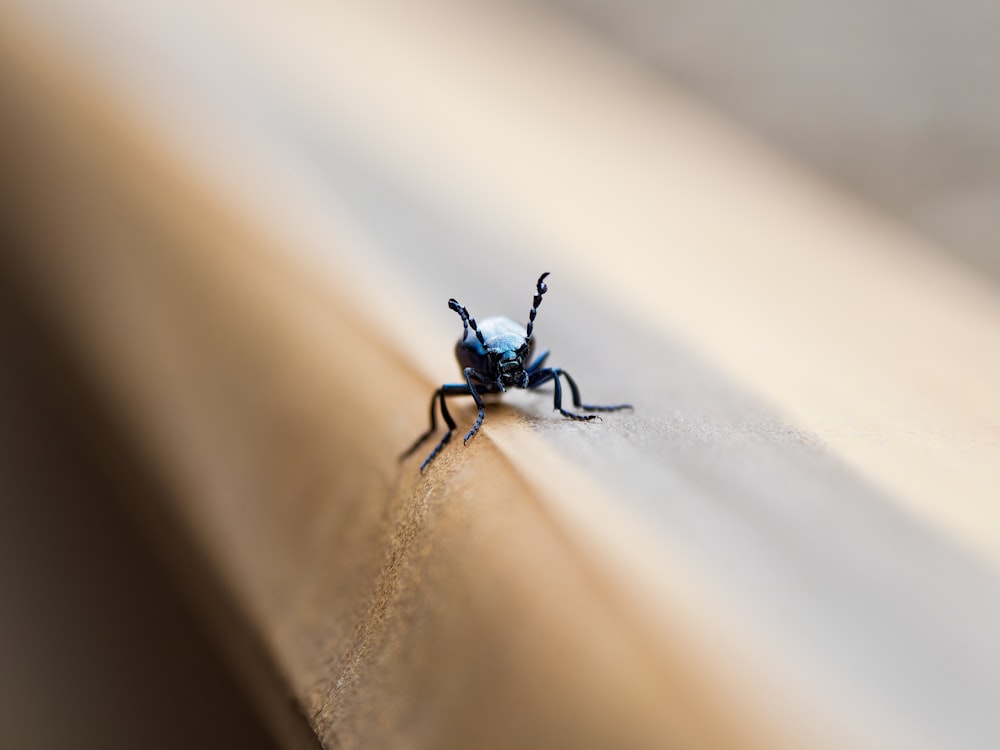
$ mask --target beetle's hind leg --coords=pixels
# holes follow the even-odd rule
[[[430,426],[428,430],[416,439],[414,443],[399,456],[399,461],[403,461],[408,457],[436,431],[436,415],[435,410],[436,400],[440,397],[441,389],[437,389],[432,395],[430,403]]]
[[[609,412],[634,408],[630,404],[610,405],[591,405],[582,403],[578,386],[570,375],[560,368],[543,368],[535,371],[530,377],[528,388],[532,389],[552,380],[554,387],[554,409],[567,418],[580,421],[590,421],[598,419],[598,415],[581,415],[565,410],[562,406],[562,386],[559,377],[565,377],[570,387],[574,407],[588,411]]]

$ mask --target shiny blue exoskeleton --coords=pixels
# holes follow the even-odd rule
[[[532,361],[534,342],[532,336],[537,311],[548,288],[545,284],[546,271],[538,280],[526,328],[508,318],[492,316],[478,324],[454,298],[449,300],[449,308],[458,313],[463,322],[463,335],[456,345],[455,352],[466,382],[462,384],[445,384],[433,393],[430,408],[430,427],[400,458],[407,458],[436,431],[436,401],[449,430],[420,466],[422,472],[449,441],[456,425],[447,408],[445,397],[460,395],[472,396],[478,407],[478,418],[464,439],[465,444],[477,433],[485,418],[485,405],[481,394],[503,392],[509,387],[532,389],[550,381],[554,384],[554,410],[573,420],[592,421],[597,415],[580,415],[562,409],[562,377],[570,386],[574,407],[588,411],[613,411],[633,408],[629,405],[599,406],[582,404],[578,388],[574,380],[563,369],[542,367],[550,352],[545,351]],[[470,327],[475,335],[469,336]]]

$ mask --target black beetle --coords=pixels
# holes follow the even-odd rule
[[[448,427],[446,434],[419,467],[422,472],[449,441],[456,425],[446,406],[445,396],[472,395],[478,408],[478,417],[464,439],[465,444],[477,433],[485,418],[485,405],[481,394],[504,392],[510,387],[533,389],[552,380],[554,387],[554,410],[573,420],[592,421],[597,415],[579,415],[563,409],[560,377],[564,377],[570,386],[574,407],[588,411],[613,411],[633,408],[628,404],[600,406],[582,404],[577,384],[563,369],[542,367],[549,354],[548,349],[532,361],[534,346],[532,335],[534,321],[543,296],[548,289],[544,282],[549,273],[545,272],[539,277],[526,329],[517,323],[505,317],[491,317],[478,324],[455,299],[449,299],[448,306],[462,317],[463,333],[455,348],[455,354],[466,380],[465,384],[443,384],[432,396],[430,407],[430,427],[399,459],[406,459],[436,431],[435,401],[439,401],[442,415]],[[468,336],[470,326],[476,335],[471,340]]]

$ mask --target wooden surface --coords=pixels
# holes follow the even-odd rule
[[[821,185],[553,19],[528,9],[440,2],[270,6],[89,4],[52,3],[3,9],[4,203],[33,251],[8,259],[57,322],[168,489],[181,535],[227,592],[227,610],[270,664],[248,677],[268,718],[296,743],[299,711],[326,747],[995,747],[1000,731],[991,702],[1000,687],[998,555],[1000,304],[996,291],[901,229]],[[423,428],[430,390],[455,376],[450,354],[457,321],[443,303],[454,295],[479,316],[525,313],[539,271],[552,271],[536,334],[594,402],[633,401],[637,412],[582,426],[552,418],[546,396],[511,395],[470,446],[451,445],[425,477],[394,457]]]
[[[32,305],[6,275],[8,268],[0,263],[0,436],[0,677],[0,747],[21,750],[144,748],[148,750],[217,750],[221,747],[261,750],[278,749],[240,681],[236,680],[200,615],[192,611],[189,586],[182,592],[151,546],[146,529],[128,512],[136,498],[162,502],[162,486],[136,461],[131,439],[116,433],[77,369],[79,363],[52,345],[51,333],[33,317]],[[17,238],[3,234],[2,247],[12,250]]]

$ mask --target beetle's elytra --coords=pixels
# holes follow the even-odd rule
[[[430,405],[430,426],[401,457],[401,461],[410,455],[436,431],[436,402],[449,429],[419,468],[424,470],[450,440],[456,425],[446,406],[446,397],[459,395],[472,396],[478,407],[478,417],[464,439],[465,444],[477,433],[485,418],[485,405],[481,394],[503,392],[509,387],[533,389],[550,381],[554,383],[554,409],[567,418],[582,421],[593,421],[597,415],[581,415],[562,409],[562,387],[560,378],[565,378],[570,387],[574,406],[585,411],[607,412],[633,408],[628,404],[605,406],[582,404],[577,384],[569,374],[560,368],[542,367],[550,351],[545,351],[532,361],[534,348],[533,327],[538,308],[548,288],[544,282],[549,273],[539,276],[526,328],[506,317],[491,317],[479,323],[453,298],[447,303],[463,320],[463,333],[455,348],[456,357],[465,377],[465,383],[443,385],[433,393]],[[475,335],[469,338],[470,327]]]

